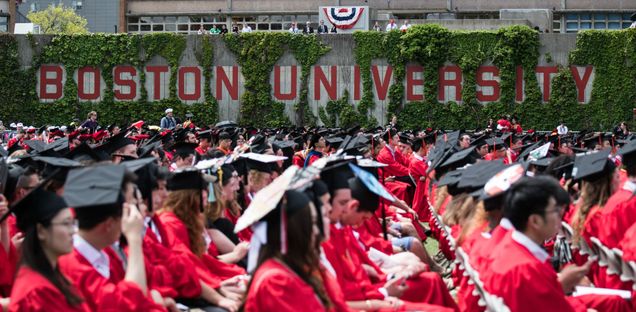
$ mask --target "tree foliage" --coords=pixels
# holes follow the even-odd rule
[[[61,4],[56,6],[57,5],[50,4],[45,10],[32,12],[28,13],[27,17],[31,22],[40,26],[43,34],[88,34],[87,24],[87,20],[81,16],[80,16],[71,8],[65,7]]]

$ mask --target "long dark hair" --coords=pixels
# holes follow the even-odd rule
[[[311,207],[314,205],[310,203],[303,208],[295,208],[293,214],[288,214],[287,223],[287,251],[285,255],[281,254],[281,245],[280,224],[280,212],[282,209],[275,209],[268,217],[268,223],[267,244],[261,247],[257,268],[269,259],[277,259],[284,263],[306,283],[311,287],[322,303],[327,310],[333,305],[327,294],[320,273],[320,262],[318,244],[312,242],[313,224],[311,213]],[[286,206],[282,208],[286,210]],[[322,217],[318,214],[318,218]]]
[[[76,292],[76,290],[66,277],[62,275],[57,266],[53,267],[45,254],[37,234],[37,227],[34,223],[26,229],[23,243],[21,249],[21,264],[26,266],[40,274],[53,284],[64,296],[67,302],[73,306],[78,305],[84,301]],[[51,225],[51,218],[39,223],[44,227],[49,228]]]

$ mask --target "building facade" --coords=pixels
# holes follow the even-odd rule
[[[249,24],[253,30],[270,31],[283,31],[288,29],[293,21],[303,26],[308,20],[315,27],[318,23],[318,7],[323,6],[368,6],[371,11],[369,28],[376,22],[383,26],[391,19],[396,19],[399,25],[402,20],[408,19],[413,23],[439,23],[450,28],[472,29],[495,28],[517,22],[539,28],[543,32],[572,33],[588,29],[620,29],[629,27],[631,14],[636,10],[636,0],[531,0],[527,1],[513,0],[377,0],[354,1],[350,0],[323,0],[309,1],[287,0],[215,0],[211,1],[195,0],[174,1],[162,0],[123,0],[122,4],[124,9],[122,28],[131,33],[163,32],[196,33],[202,25],[206,30],[215,25],[220,28],[223,24],[230,28],[234,24]]]

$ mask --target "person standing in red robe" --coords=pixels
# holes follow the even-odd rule
[[[375,159],[379,162],[387,165],[387,167],[382,168],[380,180],[387,188],[390,192],[400,199],[406,201],[409,205],[408,190],[409,184],[400,181],[396,181],[394,177],[405,177],[409,175],[409,165],[405,160],[397,148],[399,141],[399,136],[395,129],[389,129],[383,134],[384,145]]]
[[[198,146],[195,150],[199,156],[203,156],[207,153],[211,146],[211,142],[212,136],[211,130],[204,130],[206,131],[201,131],[197,133],[198,141],[199,139],[199,144]]]
[[[589,270],[591,261],[581,267],[574,266],[564,269],[558,277],[548,260],[550,255],[540,246],[548,239],[555,236],[560,227],[562,209],[557,205],[556,196],[559,185],[557,181],[549,178],[526,178],[511,187],[506,195],[504,207],[504,217],[510,220],[515,229],[510,236],[506,236],[492,252],[488,270],[480,274],[486,290],[493,295],[502,298],[507,307],[512,311],[584,311],[588,308],[606,311],[630,311],[629,304],[618,296],[602,296],[598,295],[577,297],[566,297],[564,292],[570,292]]]
[[[90,311],[77,289],[60,271],[58,265],[58,258],[62,255],[70,253],[73,249],[73,240],[74,226],[72,213],[62,198],[41,188],[37,188],[12,208],[16,212],[18,225],[21,231],[25,232],[25,238],[21,248],[21,263],[11,295],[8,311]]]
[[[427,196],[426,181],[428,166],[426,156],[428,152],[424,139],[418,138],[413,141],[413,153],[409,168],[410,174],[416,182],[416,186],[413,201],[412,207],[419,217],[420,221],[428,221],[430,217],[430,213]]]

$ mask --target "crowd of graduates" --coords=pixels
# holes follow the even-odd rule
[[[246,128],[229,121],[199,128],[190,121],[169,123],[169,129],[138,122],[122,126],[49,127],[20,129],[9,133],[0,151],[0,299],[3,311],[522,311],[635,311],[632,299],[636,262],[636,138],[627,132],[622,135],[587,132],[576,133],[555,131],[541,134],[499,122],[483,131],[471,132],[424,129],[398,130],[396,120],[386,127],[360,128],[291,127],[272,129]],[[424,247],[435,240],[439,251]]]

